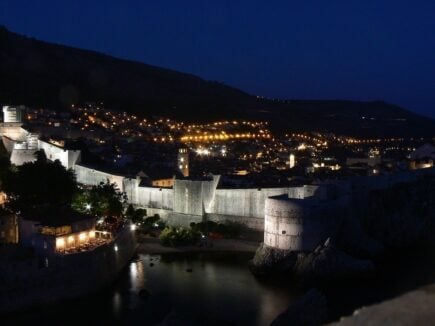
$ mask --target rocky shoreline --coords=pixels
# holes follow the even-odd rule
[[[296,276],[304,282],[309,283],[336,281],[348,279],[364,278],[371,277],[375,271],[375,265],[371,260],[355,258],[341,250],[328,239],[324,244],[316,248],[313,252],[307,253],[301,253],[271,248],[263,244],[258,249],[250,265],[250,269],[256,276],[263,277],[270,275],[284,274]]]

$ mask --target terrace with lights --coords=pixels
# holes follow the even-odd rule
[[[32,211],[19,214],[20,224],[20,241],[22,245],[33,247],[36,254],[51,255],[66,255],[91,251],[103,245],[110,245],[121,231],[127,229],[134,233],[137,226],[124,218],[108,217],[98,217],[88,214],[84,214],[67,207],[45,207],[43,208],[33,209]]]

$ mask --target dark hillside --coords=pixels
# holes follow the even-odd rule
[[[281,131],[296,130],[308,130],[331,131],[339,134],[381,136],[397,135],[406,136],[435,136],[435,121],[383,102],[321,101],[307,101],[297,100],[276,102],[265,99],[259,99],[240,90],[215,82],[207,81],[193,75],[136,62],[119,59],[95,52],[40,41],[10,32],[5,27],[0,27],[0,103],[48,107],[59,110],[68,108],[71,103],[96,102],[104,102],[106,107],[151,116],[165,116],[187,121],[201,121],[240,118],[269,120],[273,129]]]

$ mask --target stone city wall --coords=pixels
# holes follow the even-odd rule
[[[199,223],[204,221],[205,220],[204,216],[198,215],[187,214],[179,213],[171,211],[167,216],[166,222],[170,225],[172,226],[189,227],[192,222],[195,223]]]
[[[74,169],[76,174],[76,178],[77,182],[86,185],[97,185],[101,183],[101,182],[105,182],[109,181],[110,183],[114,183],[121,192],[124,192],[124,181],[125,177],[112,174],[86,167],[82,165],[76,164]]]
[[[216,192],[214,200],[211,206],[210,213],[226,216],[237,216],[249,218],[264,218],[265,206],[265,202],[268,197],[273,196],[280,195],[288,193],[288,187],[283,187],[281,188],[265,188],[243,189],[216,189]]]
[[[14,141],[25,141],[28,133],[26,130],[21,127],[22,123],[0,123],[0,135],[4,136]]]
[[[180,180],[175,180],[174,189],[174,204],[173,211],[177,213],[189,215],[203,216],[204,212],[204,187],[208,188],[213,181]]]
[[[59,160],[64,167],[68,169],[70,168],[74,168],[75,164],[80,162],[81,151],[79,150],[74,151],[65,149],[44,141],[38,139],[38,148],[43,150],[47,158],[52,161]]]
[[[264,231],[264,217],[260,218],[254,217],[247,217],[235,215],[228,215],[216,214],[212,213],[210,214],[206,214],[206,220],[221,223],[229,222],[233,222],[241,224],[247,227],[248,228],[259,231]]]
[[[173,200],[174,196],[172,188],[165,188],[143,187],[137,187],[137,199],[134,204],[141,207],[160,209],[167,210],[173,210]]]
[[[10,159],[11,163],[17,166],[20,166],[26,163],[36,161],[36,157],[35,154],[36,150],[20,149],[13,149],[11,155]]]

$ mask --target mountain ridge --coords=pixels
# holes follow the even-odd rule
[[[243,91],[218,82],[208,81],[191,74],[154,66],[140,62],[118,58],[91,50],[87,50],[41,41],[11,32],[5,27],[0,27],[0,102],[7,104],[25,104],[31,106],[42,106],[60,110],[67,108],[72,104],[87,102],[104,102],[108,108],[126,111],[147,116],[159,115],[186,121],[206,121],[239,118],[248,119],[265,119],[271,122],[272,128],[281,131],[293,130],[298,131],[312,130],[333,132],[343,134],[367,136],[391,135],[434,136],[435,120],[421,116],[394,105],[379,101],[319,100],[273,100],[255,97]]]

